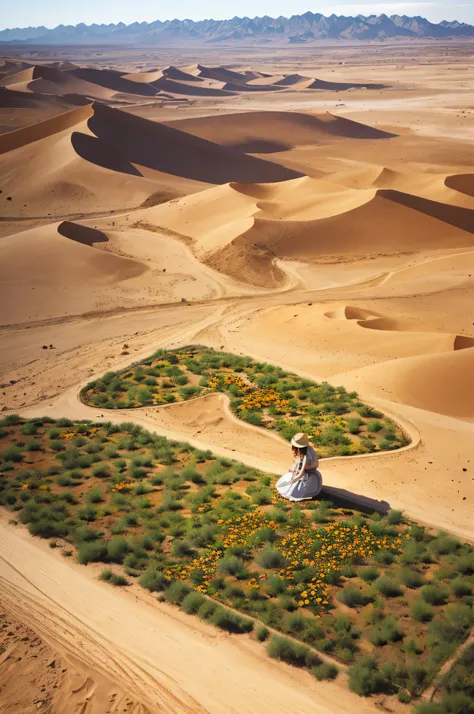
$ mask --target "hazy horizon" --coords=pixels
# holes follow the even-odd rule
[[[86,0],[75,6],[62,4],[59,0],[53,0],[40,4],[33,0],[23,0],[21,4],[10,4],[4,7],[0,24],[0,30],[42,26],[53,28],[62,25],[125,23],[163,21],[175,19],[199,21],[207,19],[222,20],[246,16],[252,18],[267,15],[274,18],[281,16],[289,17],[302,14],[308,11],[325,15],[387,15],[398,14],[412,16],[421,16],[436,24],[444,20],[465,22],[474,24],[474,3],[443,2],[438,0],[427,2],[387,2],[361,3],[354,1],[331,6],[316,2],[312,7],[308,7],[307,0],[296,0],[291,6],[291,12],[288,12],[288,4],[278,1],[260,0],[256,3],[245,0],[239,3],[229,3],[224,6],[214,0],[204,0],[199,5],[188,0],[178,0],[167,10],[157,11],[155,3],[150,0],[143,0],[139,7],[125,0],[104,0],[99,4],[92,0]]]

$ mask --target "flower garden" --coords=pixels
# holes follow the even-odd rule
[[[0,504],[9,509],[11,525],[25,524],[32,535],[48,539],[51,547],[84,565],[94,563],[99,578],[117,586],[141,585],[155,595],[222,629],[260,640],[270,656],[307,669],[319,680],[345,676],[351,689],[362,696],[384,697],[384,704],[413,702],[417,714],[440,714],[472,711],[472,690],[455,691],[460,674],[439,682],[440,703],[424,702],[421,696],[430,683],[437,680],[439,671],[467,638],[474,622],[474,548],[449,535],[431,532],[406,520],[400,512],[364,513],[324,500],[295,505],[282,501],[273,487],[275,477],[244,465],[147,432],[132,424],[113,425],[42,418],[26,420],[10,415],[0,421]],[[466,680],[473,675],[469,648],[456,666]],[[458,699],[464,708],[452,708]]]
[[[321,456],[349,455],[396,449],[408,443],[406,436],[398,425],[361,401],[355,392],[348,393],[343,387],[336,388],[327,383],[319,384],[290,373],[270,364],[258,362],[250,358],[216,351],[206,347],[192,346],[186,348],[168,351],[160,350],[150,357],[120,372],[110,372],[87,385],[81,392],[82,401],[91,406],[110,409],[124,409],[163,405],[194,398],[214,392],[223,392],[229,397],[231,409],[236,416],[253,425],[274,430],[289,441],[296,432],[306,431]]]

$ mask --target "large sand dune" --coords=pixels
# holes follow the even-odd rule
[[[252,153],[262,153],[284,151],[298,146],[317,145],[340,138],[367,139],[387,139],[395,135],[330,113],[315,115],[292,112],[263,112],[257,111],[218,116],[206,117],[199,119],[182,120],[172,125],[196,136]]]

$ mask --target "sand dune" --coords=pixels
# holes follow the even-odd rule
[[[344,377],[344,382],[351,385],[356,389],[363,385],[364,389],[370,388],[372,393],[389,399],[433,412],[461,418],[474,418],[474,381],[472,377],[474,366],[474,347],[426,356],[410,357],[358,370]]]
[[[260,286],[274,286],[282,281],[282,274],[273,264],[275,258],[310,260],[331,256],[359,256],[426,249],[458,249],[472,246],[474,229],[471,212],[467,209],[451,206],[391,190],[365,191],[352,190],[340,191],[330,182],[307,178],[285,182],[276,187],[230,185],[218,191],[212,190],[170,206],[158,207],[150,217],[151,222],[156,221],[194,239],[196,252],[215,268],[233,276],[245,274],[250,282]]]
[[[152,82],[149,86],[156,89],[154,90],[169,92],[176,94],[183,95],[206,97],[224,97],[232,95],[234,93],[231,89],[227,89],[227,84],[222,88],[201,85],[190,82],[179,81],[171,79],[167,77],[163,77]]]
[[[91,84],[103,90],[109,90],[114,94],[119,93],[146,96],[154,96],[158,93],[155,88],[149,84],[145,83],[141,83],[127,79],[125,73],[110,70],[89,68],[79,68],[66,73],[72,77]],[[105,93],[110,97],[109,93]]]
[[[455,179],[459,177],[433,173],[403,172],[383,167],[362,168],[357,168],[346,171],[331,173],[331,181],[354,188],[361,189],[372,187],[383,189],[392,189],[440,202],[460,207],[474,209],[474,202],[467,195],[467,191],[462,192],[453,185],[447,185],[450,179]]]
[[[74,228],[71,224],[51,224],[39,228],[31,229],[2,239],[0,243],[0,272],[2,315],[2,324],[21,322],[28,318],[34,319],[39,316],[87,312],[97,307],[100,296],[97,291],[142,275],[147,271],[146,267],[139,262],[96,249],[93,242],[89,244],[77,239],[77,235],[91,233],[85,229]]]
[[[325,316],[331,319],[342,320],[367,320],[380,317],[378,313],[355,306],[347,305],[326,313]]]
[[[54,68],[38,65],[33,68],[33,75],[27,86],[28,90],[39,93],[59,95],[76,94],[99,99],[108,99],[112,98],[114,93],[96,83],[84,80],[75,76],[72,72],[65,72]]]
[[[292,112],[256,112],[251,112],[191,119],[168,123],[196,136],[252,153],[262,153],[284,151],[298,146],[317,145],[339,139],[388,139],[394,135],[360,123],[330,113],[315,115]]]
[[[386,85],[374,83],[353,83],[329,81],[320,79],[316,79],[307,87],[310,89],[333,90],[338,91],[342,91],[350,89],[382,89],[386,88]]]
[[[295,172],[257,158],[244,156],[230,149],[181,131],[172,127],[153,122],[101,105],[94,105],[94,113],[87,125],[96,138],[90,138],[87,154],[82,154],[90,161],[100,163],[98,152],[101,142],[121,154],[132,164],[147,167],[154,170],[203,182],[215,184],[233,180],[242,181],[279,181],[296,177]]]
[[[92,114],[92,105],[85,105],[85,106],[74,109],[28,127],[22,128],[4,135],[0,137],[0,154],[3,154],[62,132],[83,122],[89,118]]]
[[[8,74],[0,79],[0,86],[6,87],[10,85],[23,84],[21,83],[29,82],[33,79],[34,67],[30,67],[11,74]]]

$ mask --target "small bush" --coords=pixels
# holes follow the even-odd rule
[[[286,564],[286,560],[282,554],[274,547],[269,544],[267,544],[260,553],[256,556],[256,562],[262,567],[266,569],[273,569],[277,568],[282,569]]]
[[[378,627],[369,632],[368,640],[376,646],[382,646],[390,642],[396,642],[403,639],[403,631],[398,626],[394,619],[390,617],[382,620]]]
[[[415,589],[421,587],[425,583],[424,579],[420,573],[416,571],[409,568],[405,568],[400,571],[399,576],[400,582],[407,587],[411,589]]]
[[[379,670],[377,660],[373,657],[366,657],[355,664],[349,671],[349,686],[351,690],[360,696],[368,696],[371,694],[390,691],[389,683]]]
[[[380,576],[374,583],[375,588],[383,595],[386,597],[398,597],[402,595],[402,591],[398,584],[392,580],[387,576]]]
[[[244,564],[242,560],[236,556],[232,555],[226,555],[218,562],[217,567],[217,572],[221,574],[225,574],[230,575],[237,577],[244,577],[246,574],[246,569]]]
[[[184,611],[188,614],[196,614],[201,606],[207,599],[199,592],[191,591],[186,595],[182,601],[181,606]]]
[[[198,612],[198,616],[205,621],[209,621],[213,615],[218,606],[217,604],[211,601],[207,600],[200,607]]]
[[[181,581],[176,581],[167,587],[164,592],[166,600],[173,604],[180,605],[183,601],[186,596],[191,592],[191,588],[185,583]]]
[[[154,568],[151,568],[144,573],[140,578],[139,583],[143,588],[147,589],[151,592],[158,592],[164,590],[167,582],[164,573]]]
[[[126,538],[122,537],[114,537],[108,542],[107,546],[107,550],[108,558],[110,562],[119,563],[123,563],[126,556],[130,549],[130,546]]]
[[[79,563],[85,565],[91,562],[107,562],[107,547],[105,543],[101,541],[94,541],[92,542],[85,542],[80,544],[77,557]]]
[[[388,525],[397,525],[403,522],[403,515],[402,511],[394,509],[391,509],[387,515],[387,521]]]
[[[338,673],[338,668],[333,664],[324,662],[319,665],[312,667],[311,671],[313,675],[318,681],[329,680],[333,680],[337,677]]]
[[[215,610],[210,619],[211,622],[216,626],[226,631],[239,634],[246,632],[250,632],[253,628],[253,621],[243,617],[225,608],[218,606]]]
[[[365,605],[373,600],[373,597],[368,593],[360,590],[351,585],[350,585],[339,591],[336,598],[343,604],[351,608]]]
[[[359,571],[359,575],[364,581],[368,582],[372,582],[376,580],[379,576],[379,572],[377,568],[373,567],[367,567]]]
[[[471,595],[473,587],[471,582],[466,579],[458,577],[454,579],[451,583],[451,589],[453,593],[456,597],[462,597]]]
[[[110,581],[113,575],[113,571],[109,569],[104,569],[101,573],[99,577],[99,580],[103,581],[108,582]]]
[[[256,632],[257,639],[261,642],[263,642],[267,640],[270,634],[270,631],[264,626],[259,626]]]
[[[267,652],[271,658],[278,659],[292,665],[297,667],[314,666],[318,666],[321,662],[320,658],[304,645],[296,643],[289,639],[278,635],[273,635],[270,640],[267,646]]]
[[[412,698],[410,694],[404,690],[400,690],[398,693],[397,697],[400,703],[407,704],[411,702]]]
[[[89,491],[86,498],[87,498],[87,502],[90,504],[95,504],[100,503],[104,501],[104,498],[103,493],[101,489],[97,487],[95,487]]]
[[[433,618],[434,614],[433,607],[432,609],[431,605],[424,601],[419,599],[415,601],[412,605],[411,610],[411,616],[416,620],[420,622],[428,622]]]
[[[109,581],[113,586],[117,586],[121,587],[126,586],[130,584],[128,580],[122,575],[118,574],[113,574]]]
[[[380,421],[374,420],[367,422],[367,428],[368,432],[375,433],[376,433],[383,429],[383,425]]]
[[[422,586],[420,591],[421,595],[425,602],[431,605],[438,606],[445,604],[449,596],[449,591],[441,586],[433,584]]]

